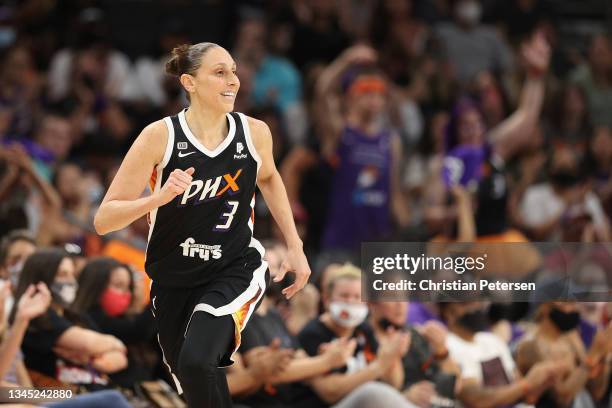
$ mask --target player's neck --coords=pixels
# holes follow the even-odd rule
[[[207,147],[213,147],[226,137],[228,130],[226,116],[225,112],[217,112],[206,109],[192,103],[187,110],[185,114],[185,118],[191,131],[202,144]]]

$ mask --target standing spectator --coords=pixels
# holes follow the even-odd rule
[[[439,23],[435,28],[438,42],[441,49],[443,61],[451,64],[456,79],[461,83],[466,84],[475,79],[476,75],[482,71],[489,71],[501,76],[507,73],[512,67],[512,54],[508,46],[500,37],[494,29],[481,24],[482,7],[479,0],[456,0],[454,4],[453,21],[449,23]]]
[[[31,136],[36,118],[42,111],[42,92],[44,84],[44,76],[36,69],[30,49],[23,45],[16,45],[6,52],[3,58],[3,62],[0,68],[0,138],[11,138],[20,139]]]
[[[323,152],[335,165],[326,229],[323,235],[322,249],[330,251],[356,251],[362,241],[382,239],[391,235],[393,218],[401,228],[407,226],[409,221],[408,207],[400,185],[400,162],[402,155],[402,146],[398,135],[387,127],[380,124],[386,110],[387,83],[376,68],[370,66],[377,60],[374,51],[367,46],[356,46],[347,50],[339,57],[321,74],[317,86],[318,111],[316,117],[323,135]],[[344,78],[345,85],[344,95],[339,95],[336,88]],[[360,63],[369,63],[370,67],[354,67]]]
[[[89,83],[99,85],[100,91],[111,98],[124,98],[130,75],[131,66],[127,56],[112,47],[109,37],[110,28],[101,9],[87,8],[81,11],[78,17],[77,32],[72,40],[76,43],[74,47],[61,49],[54,55],[50,64],[49,73],[50,96],[52,100],[59,100],[65,98],[69,93],[72,86],[74,69],[79,69],[78,60],[80,55],[85,55],[89,63],[83,79]]]
[[[267,47],[268,39],[268,31],[264,19],[250,18],[240,23],[233,52],[240,64],[245,63],[254,70],[249,89],[254,107],[273,106],[283,117],[282,123],[287,130],[290,144],[296,143],[304,139],[306,128],[306,115],[302,99],[302,86],[300,74],[290,61],[284,58],[270,54]]]
[[[303,71],[311,65],[317,63],[329,63],[341,53],[350,43],[350,38],[342,26],[337,2],[324,0],[312,0],[308,1],[293,1],[295,17],[297,21],[294,31],[291,52],[291,60]]]
[[[463,99],[458,102],[451,116],[446,137],[446,156],[440,182],[444,182],[446,189],[442,189],[433,183],[427,188],[441,195],[428,194],[432,203],[426,210],[426,217],[439,218],[440,209],[436,207],[446,201],[449,187],[455,184],[461,184],[475,196],[475,218],[478,238],[502,241],[524,241],[525,238],[514,232],[508,227],[507,218],[508,182],[506,178],[506,163],[519,151],[534,140],[530,137],[536,126],[544,96],[544,75],[548,66],[550,50],[542,34],[538,32],[523,48],[523,57],[530,73],[523,86],[520,104],[517,110],[496,127],[487,131],[479,106],[470,99]]]
[[[45,224],[45,216],[56,213],[60,211],[61,203],[59,196],[53,187],[36,171],[34,161],[30,158],[21,145],[15,143],[5,147],[0,147],[0,167],[4,164],[0,186],[0,235],[14,229],[27,228],[38,236],[40,227]]]

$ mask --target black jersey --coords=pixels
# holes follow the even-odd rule
[[[240,113],[227,113],[229,134],[213,152],[205,148],[191,132],[185,119],[185,109],[178,114],[164,119],[169,133],[165,154],[161,163],[156,167],[151,178],[151,187],[153,191],[159,190],[173,170],[194,167],[191,184],[184,193],[149,214],[150,227],[145,266],[147,274],[158,285],[172,287],[192,287],[216,282],[226,286],[234,284],[233,290],[237,296],[262,278],[268,265],[263,261],[264,249],[253,236],[253,214],[257,173],[261,162],[252,142],[246,116]]]

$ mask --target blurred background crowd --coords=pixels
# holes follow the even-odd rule
[[[131,142],[148,123],[176,113],[188,103],[179,82],[163,74],[164,63],[175,45],[211,40],[228,49],[235,59],[241,84],[234,109],[267,122],[272,132],[276,164],[285,183],[299,231],[313,271],[312,284],[288,303],[274,284],[248,326],[236,364],[226,371],[235,402],[247,407],[514,406],[609,407],[612,308],[606,303],[547,302],[540,304],[361,302],[358,255],[361,241],[478,242],[609,242],[612,206],[612,3],[605,0],[180,0],[172,1],[10,0],[0,4],[0,304],[0,377],[9,384],[71,387],[86,394],[71,402],[77,406],[181,406],[158,348],[144,265],[148,226],[145,216],[124,230],[98,237],[92,226],[93,215]],[[262,198],[256,201],[255,237],[266,243],[272,275],[283,257],[282,238]],[[550,265],[538,253],[508,246],[504,253],[506,272],[518,278]],[[589,278],[608,286],[612,264],[605,244],[586,262],[576,254],[562,258],[565,266],[578,261]]]

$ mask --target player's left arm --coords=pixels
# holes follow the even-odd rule
[[[268,206],[285,239],[288,250],[287,258],[281,265],[280,271],[273,279],[278,282],[282,280],[286,272],[290,271],[296,274],[295,282],[291,285],[282,290],[287,298],[291,298],[294,294],[305,286],[311,271],[303,251],[303,244],[297,232],[286,191],[280,175],[275,165],[272,150],[272,137],[268,126],[264,122],[248,117],[249,126],[254,146],[261,160],[261,165],[258,172],[257,183]]]

